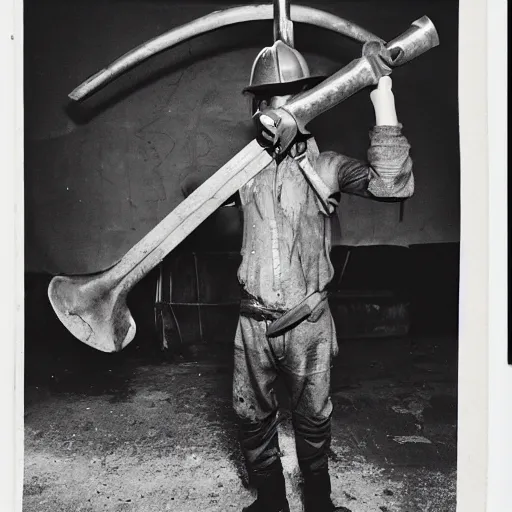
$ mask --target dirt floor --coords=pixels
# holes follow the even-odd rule
[[[246,478],[237,441],[237,428],[231,405],[231,360],[228,348],[198,361],[164,362],[160,357],[105,355],[75,355],[60,359],[48,353],[32,368],[26,382],[24,512],[77,512],[166,511],[189,512],[239,511],[252,500],[252,491],[246,487]],[[333,373],[332,395],[334,406],[331,464],[334,502],[352,512],[455,512],[456,450],[456,338],[424,338],[420,339],[357,340],[343,341]],[[285,419],[281,431],[283,459],[293,512],[301,512],[290,427]]]

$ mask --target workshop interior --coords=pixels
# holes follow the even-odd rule
[[[46,0],[25,0],[24,9],[25,359],[25,470],[23,511],[53,511],[241,510],[251,492],[237,441],[237,426],[231,403],[233,345],[242,295],[237,277],[244,234],[243,216],[235,197],[223,202],[129,289],[126,299],[135,326],[132,341],[107,353],[78,340],[59,319],[49,298],[49,285],[56,276],[101,275],[124,261],[124,256],[254,138],[250,98],[245,93],[255,56],[273,42],[272,19],[254,19],[215,28],[142,60],[79,101],[68,96],[81,84],[147,41],[213,13],[241,5],[213,0]],[[440,45],[392,71],[397,116],[411,146],[415,185],[414,196],[401,201],[374,201],[342,193],[337,211],[331,216],[333,278],[327,291],[340,349],[331,369],[331,396],[334,406],[330,459],[334,499],[348,511],[418,512],[455,510],[456,477],[460,224],[460,171],[458,105],[458,2],[454,0],[332,1],[303,0],[299,4],[352,22],[388,42],[426,14],[439,34]],[[365,88],[318,116],[308,126],[320,149],[366,160],[374,114],[369,97],[371,88]],[[307,61],[311,75],[330,76],[361,55],[364,42],[308,22],[294,22],[294,44]],[[283,456],[293,467],[293,445],[283,443]],[[292,473],[285,475],[289,486],[295,481]],[[303,510],[291,499],[292,510]]]

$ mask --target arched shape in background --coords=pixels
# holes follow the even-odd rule
[[[213,12],[167,32],[150,40],[125,54],[108,66],[89,78],[69,94],[70,99],[79,100],[95,92],[134,66],[161,52],[172,48],[186,41],[217,29],[234,24],[253,21],[270,20],[274,18],[274,10],[272,5],[244,5]],[[371,40],[384,41],[358,25],[340,17],[318,9],[304,6],[291,6],[291,20],[327,29],[363,43]]]

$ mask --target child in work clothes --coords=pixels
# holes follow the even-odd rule
[[[331,431],[330,366],[338,350],[334,325],[324,291],[334,275],[329,257],[331,246],[329,216],[339,201],[341,192],[377,199],[407,198],[413,194],[414,184],[408,143],[396,118],[390,77],[384,77],[371,95],[377,122],[371,131],[367,163],[332,152],[320,153],[313,137],[300,135],[289,148],[240,190],[244,221],[242,260],[238,275],[243,291],[240,316],[235,339],[233,403],[241,425],[241,443],[251,481],[257,490],[257,500],[243,510],[247,512],[288,512],[277,434],[278,406],[273,386],[278,375],[283,378],[290,396],[297,455],[304,482],[304,501],[306,512],[328,512],[348,509],[336,507],[332,504],[328,460]],[[267,110],[275,120],[279,109],[293,95],[319,83],[320,77],[312,77],[301,53],[278,40],[273,46],[262,50],[254,63],[250,85],[245,91],[253,95],[253,112]],[[290,309],[301,305],[306,300],[312,312],[309,316],[278,335],[269,336],[267,330],[273,321]],[[255,116],[258,141],[270,150],[279,145],[279,130],[271,124],[263,124],[263,117]],[[302,170],[307,163],[321,179],[321,194],[305,177]]]

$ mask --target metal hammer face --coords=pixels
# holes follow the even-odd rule
[[[412,23],[410,28],[401,35],[386,44],[387,53],[381,56],[391,67],[400,66],[410,61],[431,49],[439,45],[439,37],[436,29],[433,23],[427,16],[423,16]]]
[[[429,50],[439,45],[439,39],[437,31],[431,20],[426,16],[423,17],[413,22],[409,28],[404,33],[385,44],[379,41],[368,41],[363,46],[362,53],[364,57],[376,56],[380,57],[391,68],[400,66],[414,59]]]

